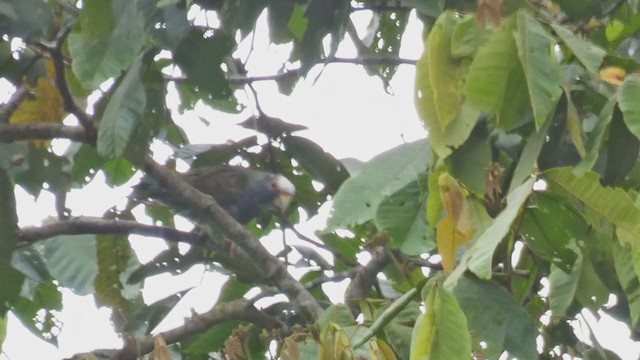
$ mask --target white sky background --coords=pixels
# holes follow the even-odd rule
[[[314,68],[307,80],[299,83],[290,97],[279,95],[275,81],[254,82],[263,109],[268,115],[281,118],[288,122],[305,125],[310,129],[296,133],[316,142],[337,158],[355,158],[365,161],[380,153],[403,143],[425,137],[426,133],[416,114],[413,102],[414,68],[409,65],[401,65],[391,84],[395,96],[386,95],[380,79],[368,76],[362,67],[346,64],[332,64],[324,68],[318,82],[312,83],[320,67]],[[115,348],[121,346],[121,341],[114,333],[109,322],[109,312],[106,308],[96,309],[92,296],[79,297],[66,289],[63,293],[64,310],[58,316],[64,325],[59,336],[59,349],[41,341],[23,327],[15,317],[10,314],[8,332],[0,360],[39,359],[60,359],[81,352],[102,348]],[[198,266],[179,276],[160,275],[145,282],[144,294],[146,302],[152,302],[182,289],[198,287],[185,297],[157,330],[161,331],[180,325],[193,309],[198,312],[208,311],[216,300],[218,288],[225,281],[222,276],[205,272],[203,266]],[[204,106],[197,107],[181,116],[174,112],[174,118],[186,131],[191,143],[220,143],[256,134],[235,125],[253,113],[251,105],[240,115],[229,115],[213,111]],[[73,210],[73,215],[100,216],[116,202],[122,204],[129,193],[131,183],[116,189],[105,188],[100,175],[90,185],[69,195],[67,206]],[[253,50],[248,67],[250,76],[275,74],[287,57],[289,48],[282,46],[268,45],[265,14],[260,19]],[[640,344],[630,342],[628,329],[606,318],[595,328],[603,345],[612,348],[627,359],[636,359],[640,353]],[[53,197],[45,191],[36,202],[18,187],[17,191],[20,225],[38,225],[45,218],[54,214]],[[406,32],[400,57],[416,60],[422,52],[421,25],[413,15]],[[142,263],[148,261],[165,248],[163,241],[132,236],[132,243]],[[322,214],[298,228],[307,235],[324,226],[327,210],[324,206]],[[346,40],[337,55],[341,57],[356,57],[355,49]],[[335,285],[334,300],[340,302],[346,282]],[[270,248],[276,253],[281,245],[281,234],[275,234],[271,244]],[[368,23],[368,15],[365,11],[356,13],[355,22],[363,24]],[[237,54],[246,54],[251,41],[249,37],[240,46]],[[0,88],[0,100],[4,101],[9,91]],[[177,95],[172,90],[168,100],[175,104]],[[198,117],[206,119],[211,125],[204,124]]]

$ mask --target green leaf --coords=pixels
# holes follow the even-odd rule
[[[638,101],[640,97],[640,74],[628,74],[625,78],[623,83],[618,93],[618,101],[620,109],[623,114],[623,118],[625,123],[631,132],[638,138],[640,138],[640,105]]]
[[[474,343],[478,351],[489,359],[499,357],[503,351],[507,351],[511,357],[523,360],[538,359],[536,347],[536,339],[538,331],[532,319],[504,288],[493,281],[484,281],[472,278],[463,277],[458,280],[453,292],[466,316],[469,329],[474,338]],[[486,348],[479,346],[481,342],[485,343]]]
[[[590,309],[595,312],[608,301],[610,290],[603,282],[589,257],[586,255],[582,265],[582,269],[580,276],[576,292],[576,299],[585,307]]]
[[[491,33],[491,29],[483,29],[478,23],[474,14],[468,14],[462,18],[462,19],[455,28],[451,40],[451,54],[453,58],[468,57],[474,57],[479,48],[487,41]]]
[[[387,197],[416,179],[418,175],[426,171],[427,166],[431,159],[431,154],[424,139],[402,145],[378,155],[364,165],[359,174],[345,181],[334,197],[333,210],[327,224],[328,229],[344,228],[363,223],[374,218],[379,204]]]
[[[479,277],[482,279],[489,279],[491,276],[492,256],[496,248],[509,231],[513,222],[519,214],[522,207],[533,190],[533,185],[536,179],[532,178],[527,181],[510,192],[507,197],[507,206],[495,219],[491,225],[480,235],[471,249],[471,256],[468,262],[468,268]]]
[[[385,230],[389,237],[389,247],[396,249],[401,249],[403,253],[410,255],[419,255],[433,250],[435,246],[434,233],[430,230],[426,221],[425,207],[428,194],[427,185],[427,177],[425,173],[424,176],[421,176],[381,202],[377,209],[374,221],[379,230]]]
[[[454,30],[460,21],[455,13],[451,12],[444,12],[437,20],[430,32],[425,45],[425,55],[429,70],[429,84],[432,92],[435,112],[441,130],[445,130],[458,115],[463,101],[463,93],[460,85],[462,81],[463,71],[460,61],[451,57],[451,39]]]
[[[608,129],[614,113],[616,102],[616,97],[612,97],[602,109],[599,114],[597,122],[589,137],[586,147],[587,149],[587,153],[583,160],[575,166],[574,172],[578,175],[580,175],[592,169],[598,158],[602,144]]]
[[[54,18],[50,6],[45,2],[38,0],[8,0],[0,4],[0,18],[3,18],[0,22],[0,34],[6,34],[12,37],[20,37],[24,42],[39,41],[48,35],[49,31],[51,31],[54,24]]]
[[[551,24],[552,27],[557,34],[587,70],[589,74],[593,79],[598,78],[598,70],[607,52],[596,45],[578,37],[571,31],[560,25],[555,24]]]
[[[96,253],[96,237],[93,235],[75,235],[73,236],[57,236],[44,242],[44,257],[51,275],[55,279],[63,286],[71,289],[79,295],[87,295],[94,292],[93,283],[98,273],[98,269]]]
[[[306,138],[292,135],[284,137],[282,141],[286,148],[303,167],[315,178],[323,182],[328,188],[328,193],[335,193],[349,176],[348,172],[341,162],[330,154],[325,152],[323,148],[314,142]]]
[[[566,315],[566,311],[573,302],[583,268],[583,260],[582,251],[573,243],[577,256],[573,265],[568,272],[552,264],[550,268],[549,281],[550,285],[549,294],[549,307],[553,316],[557,318],[562,318]]]
[[[520,11],[517,15],[517,30],[514,34],[519,57],[527,82],[529,97],[533,110],[535,124],[538,129],[546,122],[549,116],[553,111],[561,95],[562,78],[553,51],[555,41],[532,15],[524,11]]]
[[[98,131],[97,148],[99,154],[106,158],[115,158],[123,155],[131,137],[135,129],[142,118],[144,112],[146,99],[144,88],[140,80],[141,56],[133,64],[117,87],[107,104],[100,122]]]
[[[520,230],[526,244],[536,255],[559,267],[566,272],[570,271],[577,257],[577,252],[573,245],[573,240],[585,239],[587,232],[587,225],[583,217],[573,209],[565,204],[562,200],[539,192],[533,199],[523,215]]]
[[[535,133],[529,136],[520,156],[512,177],[509,187],[509,191],[511,191],[521,184],[527,179],[531,178],[532,174],[538,171],[537,166],[537,161],[543,146],[547,137],[547,133],[552,122],[550,121]]]
[[[402,36],[407,25],[409,12],[386,11],[374,12],[367,29],[368,31],[364,38],[358,46],[358,54],[361,56],[387,56],[398,57],[400,49]],[[364,67],[369,75],[376,75],[382,79],[385,86],[385,90],[389,91],[386,87],[398,68],[398,64],[387,64],[383,65],[377,64],[365,64]]]
[[[488,132],[484,127],[484,124],[480,124],[465,143],[453,152],[444,162],[450,167],[451,173],[453,177],[464,185],[470,191],[481,195],[485,193],[485,188],[487,173],[487,168],[492,161],[492,147]]]
[[[431,290],[425,301],[426,313],[423,317],[419,317],[413,332],[410,359],[457,360],[468,360],[471,356],[471,336],[467,327],[467,320],[454,295],[446,290],[440,285],[435,285]]]
[[[632,134],[622,118],[617,112],[612,120],[609,130],[608,138],[612,140],[607,142],[606,153],[606,165],[604,173],[603,184],[608,186],[615,185],[628,181],[627,177],[637,162],[640,151],[640,140]]]
[[[430,72],[426,54],[425,52],[416,65],[416,87],[414,99],[417,111],[419,116],[429,133],[428,137],[430,145],[436,154],[440,157],[445,158],[451,153],[452,149],[459,147],[469,136],[480,115],[479,111],[470,105],[467,101],[463,102],[462,107],[458,115],[443,132],[437,116],[433,90],[430,83],[429,77]]]
[[[0,199],[3,199],[0,203],[0,283],[4,285],[0,287],[0,318],[4,318],[8,309],[12,306],[13,302],[17,299],[22,284],[24,280],[24,275],[16,270],[11,265],[13,252],[17,245],[19,237],[18,230],[18,218],[16,212],[16,204],[14,194],[14,188],[5,171],[0,168]]]
[[[550,169],[544,173],[544,179],[548,182],[550,190],[560,191],[570,195],[580,201],[603,218],[611,223],[627,232],[634,237],[633,248],[640,248],[640,209],[636,206],[627,193],[623,189],[603,187],[600,183],[598,174],[592,172],[588,172],[579,177],[573,174],[570,167]]]
[[[128,313],[127,302],[122,293],[124,286],[120,276],[127,270],[132,251],[126,235],[96,235],[96,253],[98,269],[98,273],[94,280],[94,284],[96,300],[98,304],[110,307],[120,314],[121,317]]]
[[[130,66],[138,55],[147,39],[147,35],[144,30],[144,15],[140,12],[137,1],[125,0],[118,0],[108,1],[90,1],[83,5],[80,15],[80,28],[73,31],[68,37],[69,51],[73,59],[72,70],[85,89],[95,89],[106,80],[120,75],[121,71]]]
[[[58,346],[57,337],[60,332],[62,323],[56,316],[62,308],[62,295],[58,286],[51,281],[40,283],[33,281],[27,281],[23,286],[21,297],[17,300],[12,309],[12,313],[18,317],[24,326],[41,339],[55,346]]]
[[[131,177],[135,174],[136,170],[133,164],[129,161],[125,159],[121,158],[116,158],[108,161],[103,164],[102,169],[104,171],[106,179],[106,184],[110,186],[118,186],[122,185],[131,179]]]
[[[495,30],[486,44],[479,49],[470,66],[464,90],[469,101],[481,110],[493,113],[497,113],[502,103],[507,99],[512,102],[515,94],[506,93],[509,79],[514,76],[519,67],[517,47],[512,34],[516,28],[516,18],[512,16],[503,20],[499,28]]]
[[[614,258],[614,263],[617,276],[624,293],[626,294],[630,312],[630,323],[634,329],[638,324],[640,319],[640,283],[637,265],[640,261],[640,251],[636,248],[621,245],[615,241],[612,245]]]
[[[310,70],[312,66],[319,62],[325,54],[323,50],[322,41],[327,35],[331,35],[331,42],[329,52],[330,56],[334,55],[338,48],[338,44],[343,39],[350,8],[349,3],[341,0],[310,0],[304,14],[307,20],[306,27],[303,21],[298,21],[294,24],[299,27],[298,29],[291,29],[295,36],[304,26],[305,30],[301,41],[300,48],[301,73],[305,75]]]
[[[584,143],[584,135],[580,118],[576,107],[571,96],[571,92],[567,86],[564,86],[565,96],[567,104],[566,114],[567,128],[573,144],[582,159],[586,156],[586,149]]]
[[[203,33],[194,30],[185,37],[178,45],[173,53],[174,59],[181,69],[187,76],[187,83],[205,91],[207,95],[215,99],[226,99],[232,96],[231,90],[227,82],[221,66],[226,56],[230,55],[235,43],[232,37],[221,32],[217,33],[213,36],[204,38]]]

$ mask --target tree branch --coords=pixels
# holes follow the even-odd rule
[[[234,219],[211,197],[199,191],[187,183],[183,179],[154,161],[148,157],[143,166],[144,171],[161,185],[181,196],[190,203],[195,211],[201,214],[203,219],[211,219],[203,224],[211,234],[219,228],[252,259],[256,267],[263,272],[265,278],[269,279],[271,284],[275,286],[286,295],[299,309],[304,316],[311,322],[315,322],[323,311],[318,303],[303,285],[289,274],[285,266],[275,257],[264,248],[256,238]]]
[[[372,257],[366,265],[359,266],[355,272],[351,283],[345,293],[345,301],[353,313],[359,312],[358,305],[359,301],[367,297],[369,290],[374,283],[379,272],[390,263],[391,259],[386,249],[382,247],[377,247],[372,252]]]
[[[8,142],[25,140],[62,138],[84,143],[95,144],[95,138],[88,136],[84,128],[76,126],[67,126],[62,124],[42,123],[31,123],[9,124],[4,124],[0,123],[0,142]]]
[[[257,309],[244,299],[225,303],[217,304],[209,311],[191,318],[186,321],[184,325],[175,328],[157,335],[162,336],[167,344],[171,344],[179,342],[188,338],[196,334],[201,333],[218,324],[230,320],[239,320],[249,322],[268,329],[282,328],[284,325],[280,322]],[[108,349],[96,350],[89,353],[73,355],[72,359],[95,358],[106,358],[122,360],[133,360],[137,359],[142,355],[149,353],[154,349],[154,336],[149,335],[136,342],[132,342],[122,349]]]
[[[7,102],[0,107],[0,124],[8,124],[12,114],[16,111],[19,106],[31,93],[28,88],[22,85],[14,92],[8,102]]]
[[[53,43],[41,42],[34,45],[43,49],[51,56],[55,71],[55,84],[63,100],[63,104],[64,110],[74,115],[85,130],[91,134],[90,137],[95,137],[95,130],[91,117],[81,109],[77,105],[70,91],[65,75],[66,70],[65,59],[61,49],[64,42],[71,30],[72,23],[68,23],[59,31]]]
[[[20,242],[19,246],[24,246],[39,241],[60,235],[99,234],[134,234],[155,237],[182,242],[196,246],[201,246],[202,242],[202,235],[195,232],[185,232],[169,227],[142,224],[134,221],[122,220],[111,220],[99,218],[80,217],[44,225],[40,227],[26,227],[19,230]]]

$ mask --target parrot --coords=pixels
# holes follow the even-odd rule
[[[291,181],[282,175],[237,166],[223,165],[217,165],[192,169],[180,175],[184,180],[200,191],[213,197],[223,209],[227,211],[239,223],[245,224],[265,213],[272,212],[282,213],[287,209],[295,194],[295,187]],[[149,198],[158,200],[170,206],[178,211],[188,211],[188,205],[166,189],[161,188],[155,181],[148,177],[143,177],[139,184],[134,186],[133,198],[139,200]]]

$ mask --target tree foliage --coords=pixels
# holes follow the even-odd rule
[[[15,90],[0,110],[0,334],[4,335],[9,311],[42,340],[55,344],[61,325],[55,314],[62,306],[61,288],[95,296],[96,305],[111,308],[113,329],[124,339],[120,349],[100,349],[76,357],[132,359],[151,354],[157,358],[205,359],[215,352],[229,358],[338,359],[364,358],[383,359],[550,359],[578,355],[583,358],[619,359],[592,336],[587,340],[577,336],[573,326],[587,312],[610,315],[631,329],[634,340],[640,328],[640,161],[640,53],[640,11],[637,1],[543,1],[499,0],[470,1],[212,0],[91,0],[81,1],[3,0],[0,4],[0,77]],[[279,91],[289,96],[299,81],[313,80],[324,66],[344,62],[361,65],[387,89],[399,65],[415,66],[415,106],[429,137],[384,152],[354,171],[298,132],[305,128],[263,112],[253,82],[276,81]],[[176,159],[196,167],[235,162],[284,174],[297,186],[295,203],[285,214],[256,220],[245,227],[234,221],[213,199],[188,186],[171,168]],[[98,218],[82,217],[66,205],[66,195],[104,173],[107,187],[125,185],[140,171],[183,198],[198,216],[198,231],[176,230],[173,211],[153,203],[115,205]],[[160,334],[153,331],[189,290],[146,304],[140,292],[147,279],[162,273],[179,274],[199,264],[228,276],[213,307]],[[189,144],[187,130],[174,123],[168,91],[177,91],[179,112],[201,105],[226,113],[241,114],[248,104],[237,98],[240,89],[253,97],[254,114],[240,124],[255,134],[224,144]],[[264,28],[256,24],[265,16],[270,44],[288,44],[289,56],[276,75],[256,76],[248,65],[251,56],[236,49]],[[18,226],[15,186],[37,198],[44,190],[55,195],[55,217],[36,227]],[[308,261],[289,265],[286,254],[273,254],[257,240],[279,227],[311,244],[291,248]],[[164,239],[168,248],[146,264],[139,261],[128,240],[134,234]],[[330,199],[333,211],[326,227],[310,238],[295,230],[301,215],[312,216]],[[344,304],[332,304],[321,284],[350,278]],[[419,60],[399,59],[401,41],[425,44]],[[411,13],[424,25],[423,39],[403,38]],[[152,156],[151,143],[171,147],[174,153],[164,166]],[[342,43],[350,43],[359,55],[349,60],[335,55]],[[278,294],[289,299],[258,308],[254,301]],[[152,224],[136,216],[135,206],[143,207]],[[354,21],[354,13],[367,13],[369,24]],[[54,147],[51,140],[67,139],[70,145]],[[261,293],[248,297],[249,290],[258,287]]]

